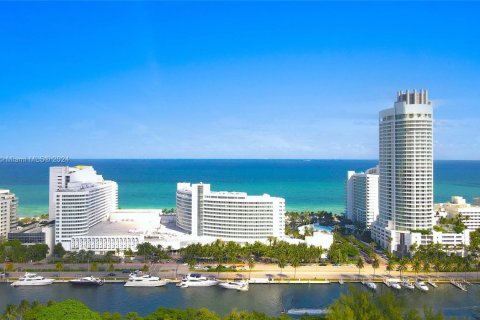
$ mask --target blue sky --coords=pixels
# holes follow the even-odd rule
[[[149,2],[101,2],[75,3],[41,2],[17,3],[1,2],[0,7],[0,129],[2,135],[1,156],[67,156],[78,158],[323,158],[377,159],[377,111],[391,106],[396,92],[401,89],[428,88],[435,107],[435,159],[480,159],[480,3],[351,2],[347,3],[327,2],[235,2]]]

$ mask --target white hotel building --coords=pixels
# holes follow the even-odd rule
[[[272,197],[266,194],[259,196],[251,196],[241,192],[211,192],[209,184],[203,184],[177,183],[176,201],[177,205],[176,210],[177,215],[176,220],[177,226],[194,237],[209,237],[240,242],[250,242],[258,240],[265,240],[270,236],[279,238],[284,237],[285,211],[285,202],[283,198]]]
[[[432,242],[454,244],[469,244],[468,232],[456,235],[449,233],[439,233],[433,232],[434,219],[433,208],[433,109],[426,90],[409,92],[398,92],[397,99],[393,107],[380,112],[379,122],[379,213],[377,221],[372,226],[372,237],[383,247],[401,254],[405,254],[413,243],[424,244]]]
[[[50,191],[49,214],[50,219],[55,221],[55,243],[61,243],[66,250],[71,250],[71,242],[73,237],[88,235],[89,229],[97,224],[108,219],[112,211],[118,209],[118,190],[117,183],[113,181],[104,180],[102,176],[97,174],[93,167],[87,166],[79,166],[75,167],[50,167]]]
[[[17,223],[17,212],[18,200],[15,195],[8,190],[0,189],[0,239],[6,239],[9,232],[15,230]]]
[[[347,175],[346,192],[347,197],[346,202],[346,217],[356,223],[367,229],[370,229],[371,225],[377,218],[379,210],[378,189],[379,180],[378,167],[369,169],[365,172],[361,172],[357,173],[353,171],[348,171]]]

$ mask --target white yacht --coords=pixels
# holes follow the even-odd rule
[[[402,286],[408,289],[413,290],[415,289],[413,288],[415,288],[413,284],[407,280],[405,280],[402,282]]]
[[[390,287],[397,290],[401,290],[401,287],[399,283],[394,282],[390,284]]]
[[[53,283],[55,279],[51,279],[45,278],[34,273],[24,273],[26,274],[22,277],[21,277],[16,281],[11,284],[11,286],[15,287],[22,286],[34,286],[49,285]]]
[[[378,289],[377,288],[376,284],[373,282],[368,281],[365,281],[361,283],[364,284],[366,287],[367,285],[367,288],[374,290]]]
[[[236,281],[226,282],[219,282],[218,285],[223,288],[230,289],[232,289],[240,291],[248,291],[249,287],[249,285],[247,281],[241,280],[234,280]]]
[[[217,285],[219,281],[212,277],[213,278],[208,278],[197,273],[193,273],[191,274],[187,274],[177,285],[177,287],[185,288],[190,287],[201,287],[212,286]]]
[[[70,280],[69,283],[73,285],[88,286],[101,286],[105,283],[100,279],[96,278],[92,276],[88,276],[90,277],[86,277]]]
[[[124,285],[126,287],[155,287],[164,286],[167,284],[167,280],[163,280],[158,277],[149,275],[137,275],[135,274],[130,276],[128,280]]]
[[[418,280],[414,282],[414,286],[418,289],[425,292],[429,290],[429,289],[425,282],[421,281],[422,280]]]

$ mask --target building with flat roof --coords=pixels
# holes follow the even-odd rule
[[[279,238],[284,236],[285,212],[285,202],[283,198],[272,197],[266,194],[258,196],[252,196],[242,192],[212,192],[209,184],[178,183],[176,195],[176,223],[179,228],[193,236],[203,236],[242,242],[247,241],[264,240],[271,236]]]
[[[109,251],[118,251],[123,252],[129,249],[136,251],[137,245],[152,239],[157,242],[161,219],[162,211],[158,209],[130,209],[126,210],[118,210],[112,211],[108,219],[97,224],[89,229],[86,234],[71,237],[71,250],[77,251],[82,250],[88,251],[91,250],[98,254],[104,254]]]
[[[16,240],[20,241],[23,245],[46,244],[49,246],[49,255],[52,254],[54,246],[54,238],[55,226],[53,221],[46,223],[35,223],[29,226],[22,228],[18,228],[9,232],[8,235],[8,240]]]
[[[0,189],[0,239],[7,238],[9,232],[15,230],[17,223],[17,214],[18,198],[9,190],[4,189]]]
[[[356,223],[367,229],[370,229],[371,225],[377,218],[379,210],[378,185],[379,182],[378,167],[369,169],[365,172],[361,172],[357,173],[353,171],[348,171],[347,175],[346,190],[346,217]]]
[[[460,218],[465,226],[470,230],[474,231],[480,228],[480,206],[467,203],[466,199],[462,197],[458,196],[452,196],[451,201],[447,203],[434,204],[434,211],[440,215],[449,218]],[[445,214],[441,214],[443,211]]]

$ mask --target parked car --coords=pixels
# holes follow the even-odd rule
[[[126,274],[130,274],[131,272],[131,270],[129,269],[124,269],[123,268],[122,273]]]
[[[106,276],[113,277],[117,276],[116,275],[115,273],[110,273]]]

